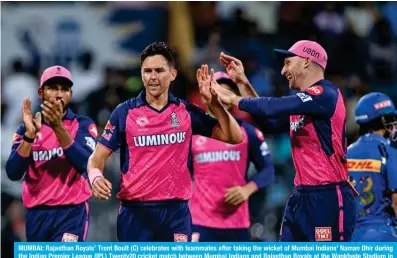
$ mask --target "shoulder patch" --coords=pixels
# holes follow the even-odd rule
[[[91,136],[95,138],[99,137],[98,136],[97,128],[95,124],[91,124],[88,128],[88,130]]]
[[[307,89],[306,92],[307,92],[312,95],[317,96],[321,95],[322,94],[324,90],[322,86],[316,85],[317,86],[313,86]]]

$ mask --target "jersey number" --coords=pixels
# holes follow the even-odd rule
[[[371,177],[367,176],[362,176],[359,181],[359,185],[357,187],[357,182],[352,178],[354,177],[349,177],[349,179],[353,186],[359,188],[357,189],[360,193],[359,198],[361,203],[364,208],[364,209],[360,211],[360,215],[364,215],[366,214],[365,210],[369,208],[374,202],[375,200],[375,196],[373,190],[372,192],[373,184],[373,180]]]

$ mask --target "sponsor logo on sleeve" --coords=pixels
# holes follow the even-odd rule
[[[306,91],[310,94],[316,96],[318,96],[322,94],[323,92],[323,87],[321,86],[313,86],[309,88]]]
[[[367,159],[348,159],[347,161],[348,171],[351,172],[371,172],[380,173],[381,171],[381,163],[383,163],[379,160]]]
[[[60,242],[78,242],[78,236],[70,233],[64,233],[62,237],[62,241]]]
[[[89,132],[92,137],[97,138],[98,134],[96,125],[95,124],[91,124],[88,129]]]
[[[331,227],[315,227],[315,240],[318,241],[332,241],[332,232]]]
[[[305,102],[312,101],[312,97],[304,93],[297,93],[296,95],[303,101],[301,102]]]
[[[115,126],[113,126],[110,122],[109,120],[104,128],[104,130],[102,134],[102,137],[108,141],[110,141],[111,138],[115,130]]]
[[[96,145],[95,140],[91,137],[85,137],[86,143],[87,146],[89,147],[94,151]]]

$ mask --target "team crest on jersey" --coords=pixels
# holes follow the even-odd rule
[[[187,235],[183,234],[174,234],[174,242],[188,242],[188,239]]]
[[[60,242],[78,242],[78,236],[70,233],[64,233],[62,237],[62,241]]]
[[[136,122],[139,126],[143,127],[147,125],[148,123],[149,125],[149,121],[147,117],[145,116],[141,116],[140,118],[139,116],[136,120]]]
[[[171,115],[171,127],[179,127],[180,125],[179,120],[178,122],[177,114],[174,112],[172,112]]]

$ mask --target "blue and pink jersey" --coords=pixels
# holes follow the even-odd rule
[[[194,186],[193,196],[190,204],[190,208],[192,216],[193,224],[212,228],[229,229],[248,228],[250,225],[248,201],[243,202],[240,206],[235,206],[225,203],[225,194],[229,188],[237,186],[244,186],[247,182],[247,169],[250,162],[253,162],[258,172],[251,181],[255,183],[259,189],[273,182],[274,178],[274,168],[267,145],[262,134],[258,129],[247,123],[239,121],[242,130],[244,134],[244,139],[242,143],[233,145],[202,136],[193,136],[192,146],[193,164]]]
[[[21,142],[25,131],[25,126],[21,125],[14,136],[12,150],[6,165],[6,170],[8,177],[12,180],[20,180],[24,175],[22,199],[25,207],[30,208],[44,205],[46,206],[76,205],[86,202],[91,196],[91,192],[88,181],[86,169],[88,159],[95,147],[95,139],[97,136],[97,129],[94,123],[90,118],[79,116],[68,110],[63,119],[63,125],[72,137],[73,141],[71,145],[64,148],[61,146],[53,130],[48,124],[43,123],[40,131],[32,144],[32,150],[29,156],[24,156],[19,153],[17,149]]]
[[[339,89],[328,80],[321,80],[303,92],[299,92],[289,96],[278,98],[267,97],[257,98],[246,98],[240,101],[239,108],[252,114],[264,132],[280,132],[289,130],[290,134],[293,161],[296,169],[296,174],[294,182],[296,186],[307,185],[324,185],[346,181],[348,175],[346,157],[346,114],[345,107],[342,96]],[[289,116],[289,126],[286,122]]]
[[[170,94],[168,104],[160,111],[153,108],[146,102],[145,91],[136,97],[121,104],[113,111],[101,137],[98,142],[113,152],[120,148],[121,168],[121,189],[117,196],[121,201],[131,201],[135,203],[143,203],[175,199],[180,200],[189,200],[192,195],[192,182],[189,167],[191,138],[195,134],[211,137],[213,130],[217,124],[217,120],[196,106],[179,99]]]

